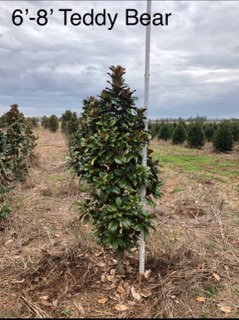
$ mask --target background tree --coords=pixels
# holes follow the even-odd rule
[[[67,110],[62,114],[61,119],[61,131],[65,133],[68,133],[68,124],[71,119],[72,115],[72,114],[71,110]]]
[[[68,123],[68,127],[67,131],[70,136],[74,135],[78,129],[79,124],[78,119],[77,113],[76,112],[72,112],[71,117]]]
[[[67,110],[62,114],[61,121],[61,126],[62,132],[64,132],[67,138],[69,149],[72,144],[74,137],[79,127],[79,122],[78,117],[76,112],[73,112],[69,110]],[[71,150],[70,151],[71,153]]]
[[[186,131],[185,126],[183,122],[184,121],[179,121],[174,130],[172,138],[172,142],[175,144],[182,144],[186,139]]]
[[[231,123],[231,129],[233,137],[233,141],[236,143],[238,143],[239,141],[239,121],[234,121],[232,122]]]
[[[49,121],[48,117],[44,116],[43,116],[41,120],[41,124],[44,129],[48,129],[49,127]]]
[[[169,140],[171,138],[171,134],[172,132],[169,124],[164,122],[163,121],[160,125],[159,134],[158,136],[160,140],[161,139],[166,141]]]
[[[160,128],[160,124],[158,120],[154,121],[149,121],[148,127],[149,131],[150,134],[152,138],[158,137]]]
[[[26,121],[22,113],[19,112],[18,105],[14,104],[6,114],[4,114],[4,122],[2,128],[0,128],[0,218],[4,218],[10,211],[7,201],[7,194],[11,191],[14,186],[16,181],[22,181],[25,177],[27,173],[31,158],[33,154],[33,150],[36,145],[35,142],[36,139],[29,125]]]
[[[213,123],[208,123],[204,124],[204,131],[206,140],[211,142],[213,140],[213,136],[217,128],[217,125]]]
[[[55,116],[57,115],[51,115],[48,120],[48,126],[49,130],[55,133],[58,130],[59,126],[59,121],[57,117]]]
[[[119,272],[123,273],[123,255],[125,251],[138,245],[140,233],[143,230],[146,238],[149,234],[149,230],[153,225],[152,217],[143,208],[141,202],[141,191],[144,184],[147,188],[147,197],[148,203],[153,204],[152,196],[159,197],[161,184],[158,178],[158,168],[157,163],[151,156],[151,151],[149,150],[147,167],[142,166],[142,150],[149,141],[149,136],[145,130],[144,117],[144,110],[136,107],[133,92],[124,82],[125,69],[118,66],[110,68],[111,72],[109,74],[111,78],[110,87],[103,90],[98,100],[92,97],[84,101],[83,112],[79,121],[79,129],[73,143],[70,162],[76,173],[88,182],[91,187],[91,198],[86,200],[82,217],[87,221],[91,216],[95,230],[95,234],[98,238],[98,243],[107,248],[111,247],[117,252],[118,268]]]
[[[156,137],[155,124],[151,121],[149,121],[148,126],[149,134],[150,134],[152,139]]]
[[[218,128],[214,135],[213,140],[213,144],[214,148],[216,151],[225,152],[232,151],[233,147],[233,137],[231,129],[230,122],[225,120],[226,121],[224,121],[218,125]]]
[[[39,124],[39,119],[35,117],[28,117],[27,116],[26,121],[29,125],[31,128],[37,128]]]
[[[203,129],[203,125],[201,121],[200,120],[196,120],[195,122],[190,123],[188,127],[187,138],[187,142],[190,147],[195,148],[200,148],[204,145],[205,141],[205,137]]]

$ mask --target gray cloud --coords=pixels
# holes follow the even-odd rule
[[[1,40],[0,51],[0,114],[6,111],[11,103],[18,103],[26,115],[49,115],[53,113],[60,115],[67,108],[80,112],[83,99],[91,95],[98,95],[106,85],[108,67],[119,64],[127,68],[126,81],[136,92],[139,107],[143,105],[144,74],[145,28],[141,26],[125,26],[124,13],[126,8],[134,8],[141,12],[145,11],[146,1],[87,1],[82,2],[72,1],[63,2],[53,1],[26,1],[16,2],[0,1],[0,36]],[[173,12],[169,27],[152,27],[151,62],[150,95],[150,117],[170,117],[204,115],[211,117],[239,117],[238,101],[239,95],[239,39],[238,35],[239,25],[239,3],[231,1],[218,2],[154,1],[152,5],[152,12]],[[26,21],[23,26],[17,27],[11,24],[11,13],[18,7],[22,9],[28,8],[30,13],[34,13],[41,8],[56,10],[63,7],[73,8],[76,12],[84,13],[93,8],[98,13],[105,8],[108,12],[120,14],[115,26],[110,32],[106,27],[63,26],[61,15],[55,14],[50,18],[48,26],[42,27]]]

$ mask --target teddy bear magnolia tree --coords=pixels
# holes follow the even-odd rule
[[[149,141],[149,137],[144,125],[144,109],[136,108],[134,93],[124,81],[125,68],[112,66],[109,74],[111,78],[110,87],[103,90],[98,100],[92,97],[84,101],[83,111],[79,121],[79,129],[73,141],[70,164],[76,174],[85,179],[91,187],[90,198],[84,200],[81,209],[81,217],[85,223],[90,219],[95,227],[95,234],[98,238],[98,243],[107,248],[111,247],[117,252],[118,271],[124,274],[123,255],[125,251],[138,246],[139,235],[142,230],[146,239],[153,224],[152,216],[141,205],[141,192],[144,185],[147,189],[146,196],[148,204],[154,205],[152,197],[159,198],[161,183],[158,178],[158,168],[157,163],[151,156],[152,151],[148,149],[147,166],[142,166],[142,150]]]

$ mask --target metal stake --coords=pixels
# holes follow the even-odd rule
[[[145,114],[144,112],[145,120],[145,130],[148,131],[148,113],[149,93],[149,89],[150,67],[150,46],[151,30],[151,26],[149,23],[146,27],[146,35],[145,56],[145,75],[144,96],[144,104]],[[140,236],[140,251],[139,268],[139,272],[141,275],[144,274],[145,270],[145,240],[144,233],[145,232],[141,231]],[[142,205],[145,210],[146,206],[146,187],[145,185],[142,189],[141,200]],[[143,148],[142,155],[142,165],[145,166],[147,165],[147,145]],[[147,0],[147,12],[151,17],[151,0]]]

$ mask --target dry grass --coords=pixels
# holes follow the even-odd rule
[[[0,300],[0,317],[24,317],[47,318],[51,317],[90,318],[152,318],[201,317],[205,318],[220,317],[238,317],[239,297],[239,258],[238,254],[239,240],[239,232],[238,195],[230,185],[213,179],[200,179],[192,173],[186,173],[177,168],[162,168],[162,175],[164,182],[164,194],[154,210],[157,215],[156,231],[152,233],[147,246],[147,260],[146,269],[151,270],[147,277],[138,278],[138,250],[133,251],[125,257],[126,276],[122,278],[116,273],[116,262],[113,252],[103,250],[95,245],[95,240],[90,237],[90,227],[82,226],[78,220],[74,201],[85,195],[79,191],[79,184],[71,178],[65,166],[64,161],[67,151],[66,142],[60,133],[53,134],[39,129],[39,136],[36,160],[28,178],[23,185],[19,185],[12,195],[13,212],[6,221],[1,222],[0,241],[0,279],[1,283]],[[80,187],[83,192],[87,191],[86,186]]]

